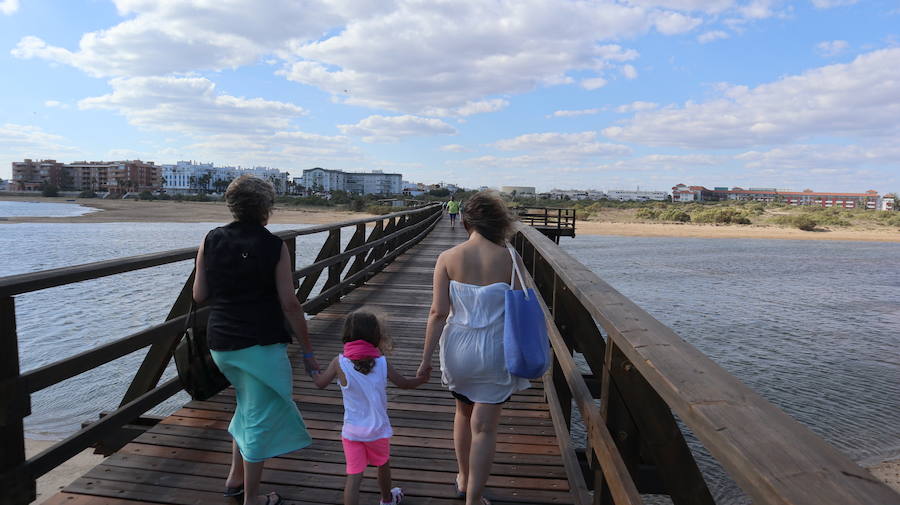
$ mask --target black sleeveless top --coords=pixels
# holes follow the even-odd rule
[[[233,222],[225,226],[213,229],[205,238],[204,249],[205,267],[210,294],[209,303],[211,310],[208,323],[207,335],[209,348],[218,351],[238,350],[256,345],[265,345],[290,342],[291,338],[285,327],[284,315],[278,298],[275,279],[275,268],[280,258],[283,242],[258,223]]]

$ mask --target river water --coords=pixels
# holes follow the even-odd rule
[[[871,464],[900,454],[900,244],[848,242],[606,237],[588,236],[562,240],[565,250],[742,381],[861,464]],[[192,268],[190,260],[177,263],[20,295],[15,298],[22,370],[30,370],[162,322]],[[197,245],[214,223],[23,223],[0,225],[0,276]],[[60,438],[77,430],[81,422],[95,419],[99,411],[115,409],[145,352],[141,351],[32,395],[33,414],[25,420],[30,438]],[[311,263],[325,238],[324,233],[298,238],[298,266]],[[720,503],[743,503],[734,487],[723,476],[713,490]],[[707,475],[722,476],[713,461],[691,437],[690,443]],[[182,392],[153,412],[170,412],[188,400]],[[270,225],[269,230],[298,229],[303,225]]]
[[[0,218],[7,217],[73,217],[99,211],[100,209],[93,208],[74,204],[64,203],[9,201],[0,201]]]

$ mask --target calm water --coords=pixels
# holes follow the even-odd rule
[[[34,202],[10,201],[0,201],[0,217],[71,217],[78,216],[93,212],[100,211],[100,209],[82,206],[78,204],[70,203],[56,203]]]
[[[860,463],[867,464],[900,455],[900,244],[798,241],[600,237],[565,239],[562,246],[580,261],[748,385]],[[183,262],[16,296],[17,321],[23,369],[29,370],[162,322],[191,269],[191,261]],[[86,224],[25,223],[0,225],[0,276],[196,245],[214,224],[104,223]],[[138,352],[33,395],[33,413],[25,422],[30,437],[58,438],[76,431],[82,421],[95,419],[98,411],[115,409],[145,351]],[[741,503],[745,501],[708,455],[690,439],[719,503]],[[310,264],[326,236],[321,234],[298,238],[298,265]],[[188,400],[182,393],[154,412],[169,412]],[[303,226],[272,225],[273,231]]]
[[[603,237],[567,239],[561,244],[570,254],[746,384],[858,462],[869,464],[900,455],[900,244],[854,242]],[[719,503],[743,503],[738,490],[725,479],[719,479],[713,490]],[[706,474],[721,475],[721,471],[694,440],[690,440]]]
[[[21,369],[29,370],[128,335],[164,321],[192,268],[189,260],[176,263],[24,294],[15,297]],[[169,223],[22,223],[0,225],[0,276],[22,273],[198,245],[208,230],[220,224],[206,223],[173,224]],[[82,421],[95,419],[101,410],[115,410],[145,354],[144,349],[34,394],[32,398],[33,414],[26,419],[26,430],[31,438],[59,439],[78,430]],[[312,263],[326,236],[321,233],[297,238],[298,265]],[[167,413],[184,404],[189,398],[182,392],[151,413]],[[269,225],[271,231],[305,228],[305,225]],[[175,377],[174,366],[170,366],[164,378]],[[350,241],[348,231],[343,242]]]

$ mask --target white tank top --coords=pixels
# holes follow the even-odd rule
[[[363,374],[354,369],[353,362],[340,354],[339,363],[347,382],[346,386],[339,384],[343,395],[344,413],[344,422],[342,430],[342,437],[355,441],[372,441],[392,436],[392,430],[388,416],[386,396],[387,376],[387,364],[384,356],[375,359],[375,364],[369,374]]]

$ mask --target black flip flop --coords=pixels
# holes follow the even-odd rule
[[[238,497],[244,494],[244,486],[242,485],[237,487],[226,487],[224,493],[223,493],[225,497]]]
[[[283,503],[283,499],[277,492],[273,492],[266,495],[266,504],[264,505],[280,505]],[[276,498],[276,501],[272,502],[272,497]]]

